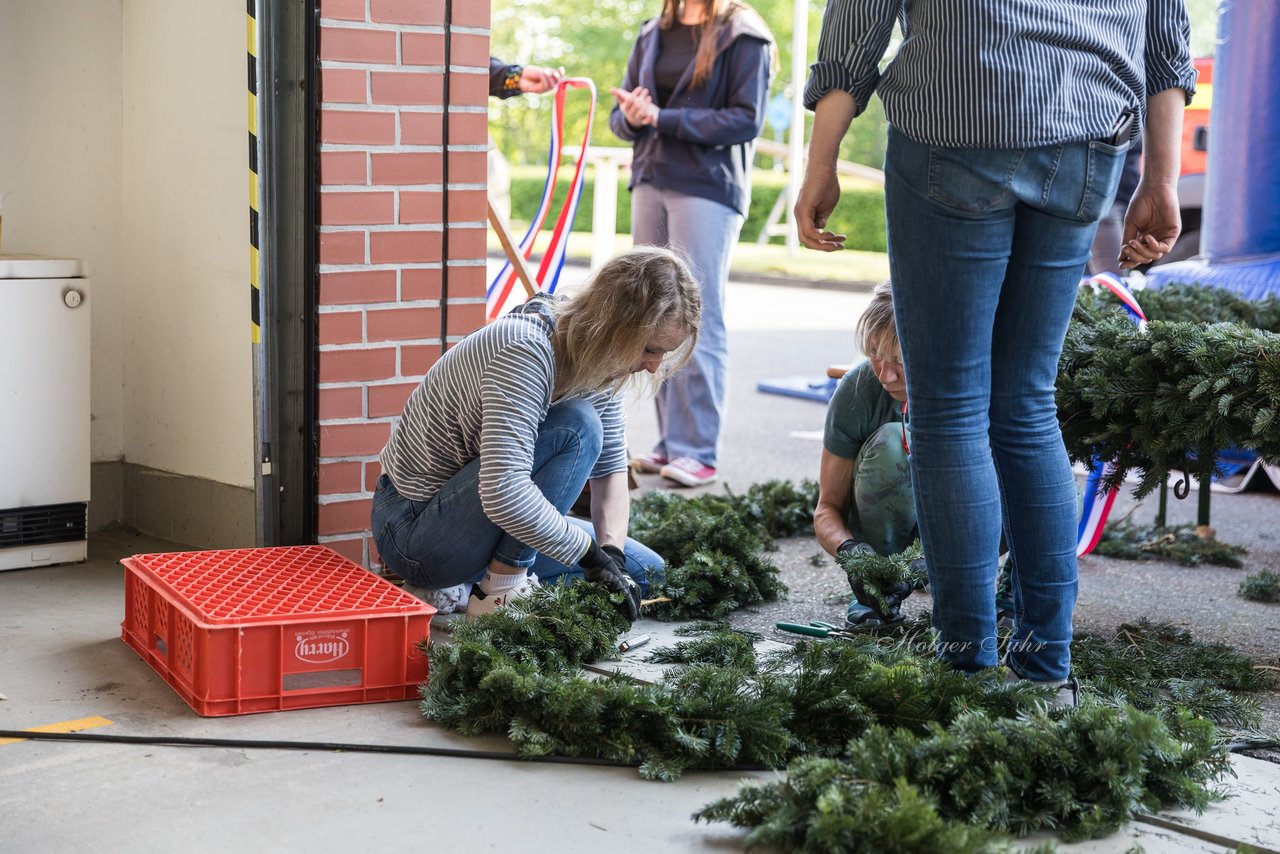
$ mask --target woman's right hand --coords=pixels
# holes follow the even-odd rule
[[[809,248],[827,252],[837,251],[843,248],[845,236],[824,229],[840,197],[840,189],[834,164],[820,164],[810,160],[794,209],[800,243]]]
[[[622,114],[629,124],[637,128],[647,126],[656,126],[658,109],[647,89],[639,86],[631,91],[615,87],[610,90],[615,99]]]

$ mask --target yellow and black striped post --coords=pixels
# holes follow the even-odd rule
[[[248,113],[250,261],[249,275],[251,290],[251,340],[254,345],[260,344],[261,338],[260,259],[259,167],[258,140],[258,27],[256,13],[257,0],[247,0]]]

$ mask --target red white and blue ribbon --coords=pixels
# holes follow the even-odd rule
[[[586,156],[594,118],[596,95],[594,83],[588,78],[565,78],[558,84],[553,99],[553,115],[547,177],[539,207],[527,232],[518,245],[518,250],[525,259],[530,258],[542,228],[549,215],[562,158],[566,96],[569,89],[585,89],[590,95],[586,127],[579,149],[573,176],[536,276],[535,286],[547,293],[554,293],[564,262],[569,236],[584,184]],[[487,288],[487,319],[491,321],[500,315],[508,306],[518,276],[509,259]]]
[[[1094,460],[1084,488],[1084,503],[1078,531],[1077,557],[1090,553],[1099,542],[1107,519],[1119,490],[1103,488],[1102,481],[1114,471],[1113,463]],[[1110,291],[1120,300],[1142,334],[1146,332],[1147,319],[1134,295],[1116,275],[1109,273],[1102,273],[1080,282],[1082,286],[1089,286]]]
[[[1082,284],[1087,284],[1099,289],[1106,289],[1116,296],[1121,302],[1137,326],[1140,333],[1146,333],[1147,319],[1135,296],[1119,277],[1109,272],[1104,272],[1083,281]]]

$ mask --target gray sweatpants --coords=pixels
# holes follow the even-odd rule
[[[683,369],[664,383],[655,397],[660,438],[653,451],[669,458],[691,457],[711,467],[717,467],[721,429],[727,407],[728,346],[722,310],[732,248],[737,242],[744,218],[732,208],[718,202],[640,183],[632,192],[632,232],[635,245],[663,245],[684,256],[701,286],[702,309],[699,339],[691,359]]]

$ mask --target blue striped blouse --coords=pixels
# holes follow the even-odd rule
[[[1189,24],[1183,0],[828,0],[815,62],[803,98],[809,110],[833,88],[850,92],[862,112],[874,90],[882,97],[888,122],[907,136],[926,144],[948,147],[1021,148],[1108,136],[1118,116],[1127,108],[1144,113],[1147,97],[1176,86],[1192,95],[1196,77],[1189,50]],[[905,34],[899,50],[882,73],[880,67],[896,19]]]

